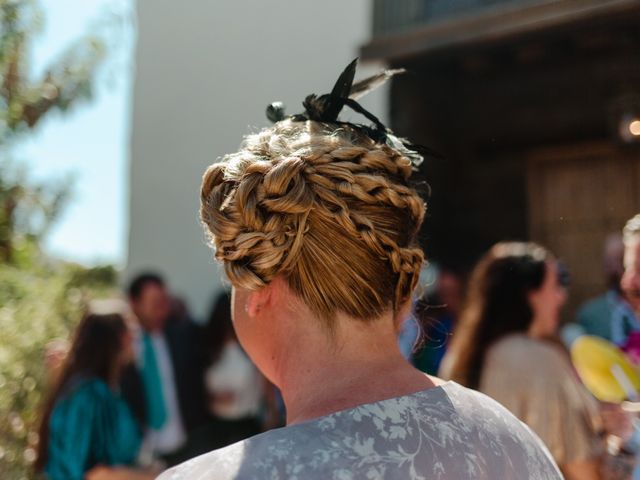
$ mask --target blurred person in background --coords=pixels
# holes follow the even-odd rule
[[[195,347],[197,340],[197,327],[187,316],[184,307],[175,315],[172,307],[174,303],[162,277],[154,273],[147,272],[136,276],[131,282],[128,289],[129,302],[139,327],[134,343],[135,361],[125,372],[121,383],[123,394],[145,430],[144,450],[149,456],[162,458],[169,466],[201,452],[190,444],[190,433],[206,423],[205,397],[202,384],[202,369]]]
[[[624,244],[621,234],[611,234],[606,239],[604,251],[604,268],[608,289],[606,293],[588,302],[579,309],[576,318],[576,323],[583,333],[598,336],[621,346],[625,345],[631,333],[640,331],[640,323],[624,296],[621,287],[621,280],[623,272],[623,260]]]
[[[600,479],[600,463],[604,448],[601,438],[602,422],[597,403],[580,381],[573,369],[568,354],[556,338],[560,317],[560,311],[566,300],[566,292],[557,262],[547,249],[532,243],[506,242],[495,245],[479,262],[471,275],[468,294],[459,324],[454,333],[451,346],[442,364],[441,375],[471,388],[479,390],[497,400],[535,431],[547,446],[568,480]]]
[[[58,381],[46,402],[39,432],[38,457],[35,468],[43,473],[50,480],[151,479],[158,473],[135,468],[141,443],[141,431],[128,406],[119,394],[118,383],[123,369],[133,358],[131,334],[123,316],[113,307],[113,313],[88,313],[77,327],[66,361],[60,372]]]
[[[427,291],[424,296],[417,300],[414,310],[417,322],[422,328],[422,340],[417,349],[413,352],[411,361],[417,368],[426,373],[433,375],[437,374],[442,360],[449,345],[450,339],[459,315],[462,304],[463,290],[463,276],[458,269],[444,265],[438,273],[435,290],[430,295]]]
[[[260,433],[266,429],[281,426],[277,420],[278,416],[276,409],[273,387],[260,373],[239,344],[231,320],[230,292],[222,292],[216,299],[203,332],[203,351],[206,367],[204,378],[208,402],[209,412],[214,419],[210,426],[208,433],[210,449],[220,448]]]
[[[624,256],[623,261],[624,269],[620,284],[622,290],[626,298],[637,317],[640,317],[640,214],[636,214],[635,216],[628,220],[623,229]],[[628,354],[637,361],[640,357],[640,340],[636,334],[632,336],[627,345]],[[633,438],[636,442],[637,447],[635,451],[638,458],[640,458],[640,429],[636,428]],[[634,470],[633,480],[640,480],[640,461]]]
[[[623,230],[624,252],[624,272],[620,282],[620,286],[624,296],[629,305],[630,315],[635,315],[636,319],[640,319],[640,213],[627,222]],[[640,365],[640,328],[632,331],[621,348],[625,351],[627,355],[636,365]]]
[[[623,230],[624,250],[624,272],[621,281],[621,287],[628,301],[636,314],[640,316],[640,214],[637,214],[627,222]]]
[[[54,385],[58,383],[59,376],[63,368],[70,347],[69,342],[65,339],[60,338],[49,341],[45,346],[44,357],[44,363],[48,385]]]

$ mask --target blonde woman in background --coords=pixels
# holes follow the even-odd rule
[[[246,138],[241,150],[208,167],[203,179],[201,217],[233,288],[233,321],[240,343],[264,375],[281,389],[287,410],[287,425],[202,456],[164,473],[163,479],[344,478],[431,479],[561,479],[561,475],[546,449],[532,432],[497,403],[480,394],[420,373],[403,358],[397,343],[398,328],[411,307],[411,298],[424,258],[416,239],[426,206],[411,185],[410,176],[420,159],[352,99],[364,90],[369,82],[353,84],[355,61],[342,74],[331,94],[306,97],[304,113],[286,119],[278,105],[268,111],[276,125]],[[370,127],[337,121],[337,116],[345,104],[375,123]]]

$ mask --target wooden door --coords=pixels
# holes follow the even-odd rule
[[[620,232],[626,220],[640,211],[640,153],[637,149],[629,150],[603,143],[544,149],[532,152],[527,159],[528,206],[530,238],[548,247],[568,265],[571,275],[571,284],[569,304],[564,316],[569,319],[573,318],[577,307],[586,300],[603,292],[607,288],[603,270],[603,248],[606,235],[615,232]]]

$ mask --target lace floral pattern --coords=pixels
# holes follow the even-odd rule
[[[161,480],[206,479],[269,479],[273,480],[316,479],[354,480],[360,479],[462,480],[466,479],[507,480],[511,479],[550,480],[563,479],[547,450],[529,429],[495,401],[481,394],[464,388],[450,381],[442,386],[413,394],[364,405],[300,424],[271,431],[191,460],[163,474]]]

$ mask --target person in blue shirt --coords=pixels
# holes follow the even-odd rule
[[[141,444],[141,432],[129,408],[119,394],[117,387],[122,368],[132,359],[131,335],[122,315],[118,313],[98,314],[89,312],[82,320],[76,331],[65,365],[45,407],[41,423],[39,449],[36,468],[50,480],[119,479],[144,480],[154,478],[153,472],[135,468]]]
[[[608,236],[605,243],[604,264],[608,288],[607,292],[589,301],[580,308],[576,316],[576,323],[584,333],[601,337],[620,346],[624,346],[632,333],[640,331],[640,321],[630,305],[628,296],[622,291],[621,280],[623,273],[623,258],[624,246],[622,236],[618,234],[613,234]]]

